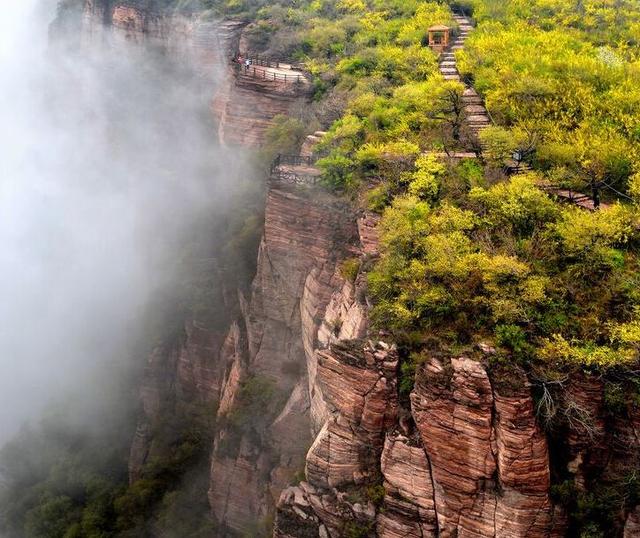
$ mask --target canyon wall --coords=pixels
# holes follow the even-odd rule
[[[603,406],[605,386],[595,378],[572,380],[566,390],[591,417],[588,426],[573,425],[547,435],[537,422],[531,387],[523,373],[510,370],[508,374],[487,366],[492,350],[486,348],[476,357],[433,357],[419,368],[409,402],[397,400],[397,357],[390,343],[345,339],[315,350],[315,379],[328,413],[306,457],[305,481],[284,490],[278,503],[274,534],[275,538],[373,536],[388,538],[442,536],[505,537],[547,537],[572,535],[560,494],[551,493],[569,487],[570,502],[599,498],[601,503],[613,500],[617,512],[612,519],[620,525],[611,527],[611,536],[638,536],[638,509],[626,514],[615,490],[624,480],[632,480],[640,458],[637,411],[631,404],[621,419],[611,419]]]
[[[302,281],[310,264],[309,259],[291,262],[299,267],[283,267],[282,271],[286,276],[281,290],[272,283],[255,284],[248,307],[234,290],[221,289],[214,299],[228,322],[221,324],[199,319],[188,319],[179,335],[159,344],[148,357],[140,389],[141,413],[131,451],[129,465],[131,482],[139,478],[143,465],[163,452],[166,439],[160,442],[158,432],[169,417],[187,417],[202,407],[214,410],[220,404],[221,412],[233,405],[234,385],[243,381],[246,368],[242,361],[254,363],[260,371],[272,372],[271,378],[277,378],[283,363],[294,369],[303,345],[297,343],[295,319],[287,319],[294,311],[293,304],[279,304],[278,293],[287,294],[291,303],[298,301],[299,291],[290,279],[294,273]],[[86,0],[81,23],[80,39],[84,47],[112,46],[122,41],[148,47],[189,63],[202,78],[210,83],[213,120],[218,123],[221,142],[227,144],[259,145],[274,115],[287,112],[294,103],[306,100],[308,93],[297,85],[256,79],[233,68],[229,60],[238,49],[245,22],[237,20],[213,21],[197,14],[190,15],[149,9],[150,2],[139,0],[120,1]],[[299,218],[309,220],[305,226],[314,231],[323,221],[341,230],[345,223],[336,223],[316,203],[315,212],[307,213],[301,200]],[[291,195],[278,198],[273,192],[269,197],[267,213],[285,221],[280,224],[286,227]],[[286,265],[286,258],[272,243],[263,241],[261,251],[264,256],[280,256]],[[315,254],[327,251],[327,246],[314,247],[310,232],[305,247]],[[234,323],[230,332],[227,328],[243,306],[247,308],[245,319]],[[281,393],[294,390],[295,382],[278,382]],[[278,341],[287,331],[291,333],[287,344]],[[288,405],[289,410],[301,405],[294,397]],[[288,346],[286,357],[280,362],[282,347]],[[258,513],[258,508],[242,513],[249,519],[248,513]],[[210,270],[220,274],[221,268],[216,266]],[[282,278],[264,273],[263,278]],[[268,338],[273,342],[274,349],[269,349]],[[223,287],[223,276],[216,277]],[[249,314],[256,320],[249,323]],[[298,467],[302,456],[297,455]],[[309,435],[305,428],[302,437]],[[304,396],[299,389],[296,394]]]
[[[265,228],[258,256],[258,267],[249,298],[244,304],[242,318],[231,330],[228,338],[233,342],[225,359],[232,362],[218,414],[220,428],[212,453],[210,501],[217,520],[235,530],[249,532],[258,519],[267,517],[280,493],[303,467],[305,454],[311,442],[309,423],[310,406],[303,335],[313,340],[317,331],[313,318],[322,315],[330,299],[332,289],[340,279],[336,265],[350,250],[356,235],[354,220],[348,205],[327,193],[274,182],[269,186],[266,203]],[[256,383],[270,391],[271,396],[262,409],[264,417],[241,417],[238,425],[238,410],[250,404],[251,395],[246,389]]]
[[[228,65],[228,74],[212,102],[212,111],[219,124],[219,137],[223,142],[248,147],[259,147],[263,141],[267,130],[273,123],[273,119],[279,115],[287,115],[293,110],[301,106],[308,100],[311,89],[310,84],[298,84],[278,79],[268,78],[268,74],[258,70],[255,76],[251,70],[247,73],[239,66]]]
[[[81,38],[85,44],[102,44],[107,40],[132,42],[156,47],[164,52],[193,63],[202,74],[216,79],[216,87],[211,99],[211,111],[219,127],[219,134],[221,143],[253,147],[259,147],[263,141],[265,133],[277,115],[286,115],[295,108],[301,108],[308,101],[312,88],[302,74],[295,71],[289,73],[289,81],[280,73],[274,74],[260,67],[246,71],[230,61],[240,48],[242,31],[246,24],[241,20],[226,20],[214,21],[196,14],[188,15],[149,10],[149,2],[131,0],[127,1],[85,0]],[[301,83],[291,82],[291,78],[297,79],[299,74]]]
[[[202,73],[207,73],[212,77],[225,67],[227,56],[237,48],[244,22],[235,20],[213,21],[197,14],[173,13],[150,9],[150,2],[139,0],[120,1],[114,0],[85,0],[81,36],[83,44],[95,46],[110,42],[115,43],[124,41],[154,47],[165,53],[187,60],[195,64]]]
[[[131,450],[130,475],[133,481],[156,451],[154,431],[166,416],[196,401],[210,406],[217,423],[210,464],[209,503],[223,535],[260,535],[275,511],[275,538],[365,536],[400,537],[559,537],[569,533],[567,516],[552,485],[570,484],[576,494],[612,484],[640,459],[640,415],[630,404],[620,418],[612,419],[605,409],[603,383],[596,378],[574,377],[564,388],[593,421],[587,430],[576,425],[547,434],[538,424],[532,388],[523,373],[490,367],[493,350],[485,345],[472,356],[430,356],[418,369],[410,397],[398,391],[400,354],[391,340],[370,329],[365,272],[377,255],[377,216],[355,212],[351,203],[316,188],[270,182],[267,188],[264,225],[255,278],[248,293],[221,293],[220,301],[228,312],[229,325],[214,327],[200,320],[188,320],[176,341],[157,347],[148,359],[141,390],[142,414]],[[226,61],[239,47],[243,22],[210,23],[191,17],[153,14],[133,2],[101,3],[87,0],[83,36],[89,40],[104,39],[102,25],[107,23],[118,40],[149,41],[176,55],[195,48],[203,70],[218,69],[224,78],[210,105],[223,143],[258,147],[273,117],[308,99],[308,89],[240,73]],[[639,534],[640,516],[638,510],[618,515],[626,527],[611,531],[629,537]],[[340,269],[345,259],[360,266],[357,274]]]

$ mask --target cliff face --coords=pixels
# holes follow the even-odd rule
[[[245,22],[235,20],[214,21],[197,14],[184,14],[151,9],[152,2],[140,0],[119,1],[115,0],[85,0],[80,35],[81,42],[86,46],[94,47],[124,43],[143,45],[157,50],[192,66],[200,76],[213,82],[217,79],[224,79],[228,59],[237,48]],[[212,85],[212,91],[221,85]]]
[[[443,534],[453,536],[472,532],[479,536],[546,536],[552,528],[553,510],[549,496],[550,475],[547,443],[535,420],[531,395],[527,389],[508,396],[501,395],[492,384],[486,371],[480,363],[464,358],[450,360],[449,364],[432,359],[418,375],[418,381],[411,398],[411,409],[425,450],[430,460],[438,527]],[[526,381],[522,379],[519,385],[526,387]]]
[[[345,276],[339,267],[345,259],[357,259],[363,268],[377,255],[377,218],[371,214],[355,215],[350,204],[318,189],[272,183],[267,190],[264,234],[259,249],[256,275],[249,294],[223,303],[230,312],[241,312],[225,331],[192,319],[175,345],[158,347],[149,357],[141,390],[142,414],[131,451],[130,472],[132,481],[156,451],[154,429],[165,416],[196,401],[214,407],[218,426],[211,452],[209,500],[214,517],[228,532],[258,533],[260,520],[267,521],[277,503],[274,536],[278,538],[362,536],[399,537],[562,537],[569,532],[567,514],[551,497],[552,484],[572,483],[576,495],[612,483],[628,471],[628,462],[640,459],[640,413],[630,405],[617,420],[606,413],[604,384],[596,378],[573,377],[564,388],[588,425],[577,421],[549,436],[538,425],[532,389],[523,374],[510,372],[510,383],[489,367],[491,350],[483,357],[432,357],[419,368],[409,401],[398,394],[399,355],[394,345],[369,330],[365,274]],[[84,38],[102,40],[105,21],[117,39],[154,43],[177,55],[194,49],[204,72],[214,65],[225,77],[211,103],[222,142],[258,146],[273,118],[308,98],[306,89],[237,72],[225,61],[239,46],[242,22],[206,23],[195,17],[157,15],[135,3],[86,1]],[[640,534],[640,512],[619,515],[625,538]]]
[[[490,365],[494,349],[484,346],[475,357],[431,358],[418,371],[409,403],[397,400],[397,356],[393,345],[353,339],[374,338],[368,329],[365,278],[360,274],[354,282],[337,282],[323,316],[308,315],[318,328],[315,338],[304,338],[311,405],[311,424],[315,437],[306,457],[305,481],[284,490],[278,504],[274,536],[280,538],[307,536],[377,536],[386,538],[439,536],[540,537],[572,535],[567,514],[561,503],[552,499],[552,490],[571,483],[573,500],[582,495],[593,495],[617,483],[639,462],[638,413],[632,404],[614,420],[605,408],[605,384],[595,377],[570,376],[562,395],[579,416],[547,434],[537,421],[532,387],[522,371]],[[363,268],[377,252],[376,218],[367,214],[358,219],[360,261]],[[635,536],[638,531],[638,509],[628,514],[618,507],[620,527],[611,529],[613,535]]]
[[[279,74],[265,73],[263,68],[258,68],[258,73],[244,71],[231,64],[230,60],[240,47],[244,22],[239,20],[211,21],[196,15],[169,14],[148,8],[149,3],[138,0],[120,1],[86,0],[82,30],[82,39],[85,43],[100,44],[106,40],[130,42],[149,45],[181,59],[188,60],[201,74],[213,78],[215,74],[218,81],[211,103],[211,111],[219,127],[219,137],[223,143],[255,147],[260,145],[275,116],[288,113],[308,100],[311,89],[310,84],[291,82],[291,77],[297,77],[295,72],[289,74],[289,81]]]
[[[552,472],[557,484],[573,483],[573,495],[594,494],[614,484],[637,464],[640,447],[637,436],[637,412],[630,408],[625,419],[608,419],[603,403],[605,388],[599,379],[575,377],[567,388],[568,397],[590,417],[588,425],[573,425],[548,437],[537,422],[531,388],[523,373],[484,367],[483,361],[464,357],[430,359],[419,369],[408,407],[399,406],[395,394],[395,354],[390,346],[379,343],[381,363],[366,357],[352,341],[339,341],[328,348],[316,350],[316,384],[322,395],[326,420],[307,455],[306,481],[286,489],[279,499],[274,537],[357,535],[387,537],[465,536],[484,537],[542,537],[571,535],[568,518],[562,506],[551,499]],[[611,529],[612,535],[637,536],[639,519],[637,509],[626,515],[622,509],[616,518],[621,527]],[[364,421],[368,408],[373,410],[374,421]]]
[[[316,310],[323,312],[329,300],[332,287],[340,277],[336,274],[337,263],[348,249],[355,232],[353,217],[345,204],[329,195],[311,193],[292,186],[274,184],[269,187],[266,204],[265,229],[258,257],[258,268],[249,299],[244,306],[240,330],[233,329],[230,337],[235,343],[232,364],[219,412],[219,423],[223,425],[216,439],[212,456],[210,501],[217,520],[235,530],[250,531],[255,520],[266,516],[282,490],[304,466],[305,453],[311,441],[309,423],[309,402],[303,332],[313,340],[317,329],[303,313],[312,301]],[[241,423],[237,428],[225,427],[236,410],[247,404],[246,386],[260,380],[271,387],[273,411],[267,422],[258,428]],[[311,274],[323,277],[302,298]],[[231,443],[236,450],[228,450]]]
[[[295,312],[302,286],[311,262],[335,247],[315,244],[315,227],[324,225],[344,229],[343,224],[332,220],[319,206],[300,200],[298,217],[303,221],[299,233],[308,257],[302,260],[286,255],[286,235],[282,246],[264,239],[260,256],[279,261],[281,267],[259,273],[243,319],[228,332],[201,320],[188,320],[177,343],[157,347],[148,358],[140,390],[142,413],[132,445],[129,465],[131,481],[138,478],[143,464],[163,450],[153,433],[168,415],[191,413],[190,406],[220,407],[220,415],[233,408],[236,391],[247,374],[247,364],[255,364],[256,374],[279,380],[283,364],[294,370],[303,354]],[[85,46],[98,47],[126,42],[157,49],[175,58],[187,60],[205,80],[210,78],[214,119],[218,120],[221,142],[258,144],[274,115],[287,112],[292,103],[306,98],[307,93],[295,85],[261,80],[239,74],[229,65],[229,59],[238,48],[244,23],[240,21],[211,22],[197,15],[191,16],[152,10],[149,2],[133,0],[127,1],[85,0],[80,37]],[[292,195],[282,191],[278,197],[274,191],[269,198],[267,224],[268,238],[294,226],[289,210]],[[289,430],[289,416],[306,412],[305,391],[295,392],[297,370],[283,382],[278,381],[278,391],[293,394],[281,422],[286,421]],[[231,321],[242,305],[235,294],[223,289],[217,298]],[[259,512],[258,507],[242,511],[243,517]],[[298,440],[308,436],[308,429],[302,427]],[[298,467],[302,465],[300,454],[296,454]],[[257,122],[258,110],[264,121]],[[284,434],[276,437],[284,442]],[[300,445],[291,441],[290,447]]]
[[[212,101],[212,111],[219,124],[219,137],[224,143],[252,147],[260,146],[264,139],[264,135],[277,115],[287,115],[296,107],[302,106],[309,98],[310,86],[292,83],[288,81],[268,79],[268,74],[258,70],[255,76],[251,70],[247,75],[241,67],[229,66],[227,75],[224,82]]]

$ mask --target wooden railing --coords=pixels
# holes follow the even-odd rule
[[[291,155],[285,154],[279,154],[271,164],[270,176],[272,180],[295,184],[310,184],[314,185],[319,182],[320,178],[318,174],[308,173],[303,169],[296,170],[294,167],[312,167],[318,159],[314,156]]]
[[[312,166],[317,160],[312,156],[308,156],[285,154],[279,154],[274,161],[271,168],[272,170],[277,167],[281,165],[298,166]]]
[[[271,57],[262,55],[251,51],[243,53],[239,51],[237,51],[234,57],[234,61],[237,61],[238,58],[242,58],[244,60],[249,59],[252,65],[256,65],[264,67],[279,68],[281,64],[285,64],[290,65],[290,62],[288,62],[279,58]]]
[[[269,71],[265,68],[256,67],[252,65],[248,66],[237,64],[237,68],[241,74],[258,79],[277,81],[288,83],[302,83],[305,79],[304,75],[295,73],[297,74],[278,73],[273,71]]]

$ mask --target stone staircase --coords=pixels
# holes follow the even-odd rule
[[[449,48],[441,54],[439,62],[439,69],[444,79],[462,82],[458,69],[455,55],[456,51],[463,49],[466,40],[473,28],[473,24],[469,18],[463,15],[455,15],[454,17],[459,27],[460,32]],[[473,87],[465,83],[462,100],[464,105],[465,115],[465,121],[471,133],[476,137],[484,129],[493,123],[490,115],[485,106],[482,98]],[[608,207],[608,204],[602,203],[596,204],[590,196],[582,193],[556,187],[547,183],[542,183],[538,186],[553,196],[558,200],[569,203],[590,211]],[[525,173],[531,170],[531,166],[525,162],[510,161],[506,166],[508,175]],[[450,158],[468,158],[475,155],[461,152],[446,156]]]
[[[439,69],[445,80],[451,80],[461,82],[461,78],[457,66],[455,51],[464,49],[464,44],[468,36],[473,29],[473,25],[468,17],[461,15],[455,15],[454,17],[460,29],[460,33],[452,43],[450,48],[440,56]],[[482,99],[473,87],[466,85],[462,98],[465,110],[465,121],[469,129],[473,135],[477,136],[480,131],[491,124],[491,119]]]

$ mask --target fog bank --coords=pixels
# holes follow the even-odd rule
[[[25,421],[39,416],[52,398],[93,381],[96,372],[105,365],[132,360],[132,349],[149,314],[152,298],[168,293],[180,278],[175,260],[181,245],[199,231],[198,224],[226,208],[240,175],[238,158],[215,147],[215,133],[205,111],[215,83],[212,74],[196,75],[186,61],[173,62],[139,46],[112,42],[89,50],[76,47],[49,47],[48,26],[55,16],[55,0],[22,0],[4,5],[0,25],[0,379],[0,445]]]

